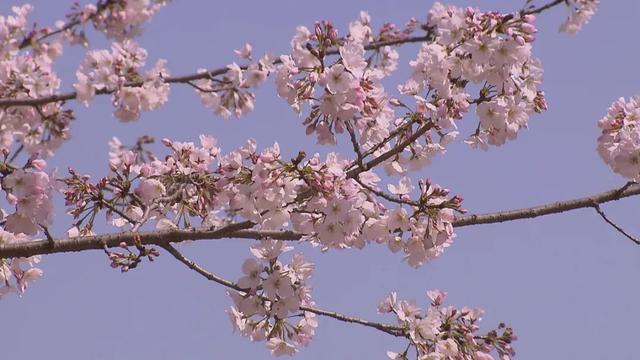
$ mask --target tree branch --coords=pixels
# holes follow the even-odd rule
[[[363,168],[364,166],[364,162],[363,164],[364,157],[361,150],[358,140],[357,141],[355,130],[349,121],[345,121],[345,124],[348,132],[350,136],[351,144],[352,142],[353,149],[356,155],[356,163],[358,167]]]
[[[629,234],[623,229],[608,218],[604,212],[600,207],[597,203],[592,205],[595,210],[603,219],[606,222],[619,232],[632,241],[637,245],[640,245],[640,240],[636,239],[636,238]]]
[[[567,3],[567,0],[555,0],[537,8],[533,8],[529,10],[522,11],[522,14],[527,15],[534,15],[542,13],[544,11],[563,3]]]
[[[304,306],[300,306],[299,310],[313,313],[318,315],[330,317],[337,320],[350,323],[358,324],[376,329],[395,336],[404,336],[404,328],[388,324],[378,323],[355,317],[346,315],[332,311],[329,311],[313,307]],[[192,270],[198,273],[207,279],[234,290],[247,293],[248,290],[242,288],[235,283],[220,277],[210,272],[184,255],[168,242],[160,245],[169,253]]]
[[[532,218],[552,214],[560,213],[576,209],[593,207],[593,204],[600,204],[640,194],[640,185],[636,184],[632,185],[626,185],[622,188],[616,189],[590,196],[567,201],[561,201],[539,206],[522,209],[492,213],[484,214],[477,214],[458,217],[453,223],[455,227],[460,227],[472,225],[498,223],[519,219]]]
[[[231,224],[216,230],[183,230],[161,231],[134,233],[130,232],[60,239],[56,240],[52,243],[46,240],[38,240],[0,245],[0,259],[16,257],[29,257],[29,256],[90,250],[103,250],[105,245],[109,248],[117,247],[123,242],[130,246],[134,246],[134,238],[139,235],[141,245],[159,245],[184,241],[211,240],[227,238],[256,239],[301,240],[305,235],[294,231],[258,230],[251,229],[255,224],[249,221]],[[633,196],[640,195],[640,184],[627,184],[623,187],[590,196],[566,201],[561,201],[539,206],[515,210],[497,212],[493,213],[468,215],[456,218],[453,223],[454,227],[498,223],[559,213],[582,208],[592,208],[596,204],[601,204]]]
[[[355,168],[347,172],[347,177],[352,178],[363,172],[367,171],[399,153],[423,135],[433,127],[433,124],[429,121],[421,127],[413,134],[408,138],[389,150],[375,158],[366,163],[361,167]]]

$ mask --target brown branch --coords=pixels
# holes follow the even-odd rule
[[[120,243],[124,242],[130,246],[135,246],[134,238],[139,235],[141,245],[159,245],[184,241],[211,240],[227,238],[252,239],[262,239],[266,238],[295,241],[303,239],[305,235],[294,231],[260,230],[251,229],[255,224],[249,221],[231,224],[216,230],[177,230],[134,233],[130,232],[79,237],[55,240],[53,244],[46,240],[38,240],[0,245],[0,258],[25,257],[39,255],[90,250],[102,250],[105,245],[109,248],[118,247]],[[633,184],[591,196],[567,201],[561,201],[539,206],[516,210],[462,216],[455,219],[453,223],[454,227],[498,223],[559,213],[582,208],[592,208],[596,204],[601,204],[633,196],[640,195],[640,184]]]
[[[356,163],[358,167],[363,168],[364,166],[364,162],[363,164],[364,157],[361,150],[358,140],[357,141],[355,130],[352,125],[350,121],[345,121],[346,127],[348,132],[350,136],[350,140],[352,144],[353,149],[356,155]]]
[[[433,127],[433,124],[429,121],[421,127],[413,134],[408,138],[401,142],[391,149],[366,163],[361,167],[355,168],[347,172],[347,177],[352,178],[363,172],[367,171],[385,161],[386,160],[391,158],[399,153],[416,140],[423,135]]]
[[[400,196],[395,196],[391,194],[385,192],[381,190],[378,190],[369,186],[364,183],[357,177],[353,179],[361,186],[365,189],[374,194],[390,202],[391,202],[403,205],[407,205],[416,207],[420,207],[420,203],[416,201],[401,198]]]
[[[313,307],[304,306],[300,306],[299,310],[313,313],[318,315],[330,317],[337,320],[350,323],[358,324],[376,329],[395,336],[404,336],[404,329],[398,326],[374,322],[363,319]],[[214,274],[205,269],[201,266],[188,258],[171,245],[166,243],[161,246],[174,257],[188,267],[209,280],[234,290],[247,293],[248,290],[242,288],[237,284]]]
[[[175,243],[184,241],[215,240],[229,238],[254,239],[263,239],[268,238],[282,240],[300,240],[303,235],[292,231],[281,231],[247,230],[255,225],[251,221],[233,224],[217,230],[182,230],[158,231],[134,233],[128,232],[60,239],[56,239],[53,244],[45,240],[40,240],[0,245],[0,258],[25,257],[37,255],[84,251],[89,250],[103,250],[105,246],[109,248],[116,248],[123,242],[130,246],[135,246],[135,237],[140,236],[140,245],[161,245],[167,243]]]
[[[200,274],[207,279],[229,288],[239,291],[244,292],[248,292],[247,289],[243,289],[235,283],[220,277],[208,271],[196,263],[185,256],[168,242],[161,245],[162,249],[163,248],[178,260],[184,264],[192,270]]]
[[[405,131],[416,122],[412,120],[410,120],[399,126],[394,130],[385,138],[381,141],[363,153],[363,156],[366,157],[372,154],[376,151],[381,148],[395,137]]]
[[[492,213],[484,214],[476,214],[459,217],[452,223],[456,227],[460,227],[472,225],[498,223],[515,220],[529,218],[533,218],[546,215],[560,213],[576,209],[593,207],[593,204],[600,204],[621,199],[630,196],[640,195],[640,185],[636,184],[629,186],[625,184],[623,192],[621,189],[615,189],[591,196],[567,201],[561,201],[539,206],[522,209]]]
[[[619,232],[632,241],[637,245],[640,245],[640,240],[636,239],[636,238],[629,234],[623,229],[615,223],[608,218],[604,212],[596,202],[593,206],[593,207],[598,214],[602,217],[602,219],[610,225]]]
[[[538,8],[534,8],[529,10],[522,11],[523,16],[524,15],[534,15],[542,13],[544,11],[563,3],[567,3],[567,0],[554,0]]]

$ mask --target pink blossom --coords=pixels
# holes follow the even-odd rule
[[[571,0],[567,2],[571,9],[571,13],[565,22],[560,27],[560,31],[568,33],[573,35],[580,31],[585,24],[589,23],[596,12],[599,4],[599,0]]]
[[[267,348],[271,351],[272,355],[279,356],[286,355],[290,356],[296,353],[297,351],[295,347],[279,338],[275,337],[270,339],[267,343]]]
[[[234,50],[235,54],[242,59],[251,60],[252,46],[251,44],[247,43],[245,43],[240,49]]]
[[[140,197],[144,203],[149,204],[159,197],[164,195],[166,191],[165,187],[159,180],[153,179],[146,179],[138,185],[135,191],[136,195]]]

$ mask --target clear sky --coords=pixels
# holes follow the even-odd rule
[[[594,211],[588,209],[535,219],[457,229],[458,237],[442,257],[415,271],[381,246],[323,254],[307,245],[299,247],[318,265],[311,282],[319,307],[373,319],[394,321],[376,314],[376,305],[393,289],[403,298],[414,298],[425,307],[428,288],[449,291],[449,304],[484,308],[483,325],[488,328],[503,320],[513,327],[519,339],[515,344],[518,359],[637,359],[640,249],[602,222]],[[33,285],[23,297],[7,296],[0,302],[0,357],[8,359],[184,359],[271,358],[263,343],[254,344],[232,332],[225,311],[231,303],[224,288],[211,284],[164,253],[157,261],[125,274],[110,268],[102,251],[43,257],[44,278]],[[593,22],[575,37],[556,32],[567,12],[562,7],[543,14],[537,24],[540,30],[533,52],[542,60],[549,111],[530,120],[530,129],[520,133],[518,140],[484,154],[459,143],[417,176],[428,177],[465,197],[464,207],[475,213],[517,208],[588,195],[622,185],[625,180],[613,174],[596,154],[597,122],[614,99],[639,93],[637,20],[640,15],[640,2],[633,0],[603,1]],[[296,25],[312,26],[315,20],[331,19],[341,30],[363,10],[368,10],[376,26],[388,21],[402,23],[412,16],[424,20],[431,1],[201,1],[175,1],[160,11],[138,41],[149,51],[150,63],[165,57],[172,74],[186,74],[203,67],[219,67],[236,60],[232,51],[250,41],[256,53],[285,53]],[[73,125],[72,138],[49,163],[63,170],[70,165],[97,178],[107,172],[107,141],[114,135],[129,144],[142,134],[194,142],[201,133],[216,135],[223,150],[231,150],[253,136],[263,148],[278,140],[285,156],[293,156],[300,149],[330,151],[337,149],[315,146],[315,137],[305,137],[301,121],[275,93],[272,81],[267,81],[257,93],[256,111],[241,119],[222,120],[205,109],[191,89],[182,86],[172,87],[170,102],[157,111],[144,113],[141,121],[123,125],[113,118],[108,96],[97,98],[89,109],[75,105],[78,119]],[[295,356],[299,359],[383,359],[387,350],[402,350],[403,343],[371,329],[322,319],[313,343]],[[226,240],[182,246],[185,252],[213,272],[237,281],[242,261],[249,256],[249,240]],[[639,201],[634,198],[603,206],[611,217],[640,236]],[[62,18],[68,7],[65,1],[35,1],[37,21],[49,24]],[[84,51],[67,47],[65,57],[57,67],[68,91]],[[516,10],[522,2],[505,0],[452,1],[453,4],[477,6],[485,10]],[[393,78],[399,83],[408,77],[407,63],[416,56],[417,46],[401,49],[401,69]],[[61,236],[70,222],[60,206],[53,232]],[[93,48],[108,46],[101,36],[94,36]],[[0,11],[6,15],[14,0],[1,2]],[[469,134],[476,120],[468,118],[462,130]]]

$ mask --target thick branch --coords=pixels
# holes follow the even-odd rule
[[[453,223],[455,227],[460,227],[472,225],[498,223],[514,220],[529,218],[533,218],[546,215],[560,213],[576,209],[593,207],[596,204],[600,204],[640,194],[640,185],[636,184],[632,185],[626,185],[620,189],[615,189],[591,196],[567,201],[561,201],[539,206],[522,209],[492,213],[462,216],[456,219]]]
[[[299,310],[314,313],[318,315],[330,317],[337,320],[345,322],[358,324],[376,329],[395,336],[403,336],[403,329],[400,327],[392,325],[374,322],[363,319],[313,307],[301,306]],[[247,290],[242,288],[235,283],[220,277],[210,272],[185,256],[174,247],[168,243],[161,246],[169,253],[192,270],[198,273],[207,279],[234,290],[243,292],[247,292]]]
[[[186,230],[160,231],[135,233],[129,232],[61,239],[57,239],[53,243],[46,240],[40,240],[18,243],[7,244],[0,246],[0,258],[25,257],[36,255],[83,251],[88,250],[101,250],[105,247],[112,248],[118,247],[123,242],[130,246],[135,246],[134,238],[139,235],[141,245],[161,245],[169,243],[175,243],[184,241],[213,240],[229,238],[258,239],[270,238],[284,240],[300,240],[303,235],[292,231],[271,231],[242,229],[238,230],[224,229],[217,230],[196,230],[192,231]],[[239,227],[242,223],[233,225]],[[255,224],[249,222],[250,227]]]
[[[40,240],[0,245],[0,258],[25,257],[39,255],[90,250],[102,250],[105,245],[110,248],[118,247],[121,242],[134,246],[134,237],[139,236],[142,245],[161,245],[189,240],[211,240],[227,238],[258,239],[269,238],[283,240],[300,240],[305,235],[292,231],[280,231],[250,230],[255,224],[248,221],[229,225],[217,230],[179,230],[159,232],[121,233],[80,237],[52,241]],[[592,208],[596,204],[601,204],[633,196],[640,195],[640,184],[628,185],[621,188],[612,190],[591,196],[567,201],[562,201],[529,208],[484,214],[477,214],[458,217],[452,224],[456,227],[484,224],[498,223],[559,213],[582,208]]]

